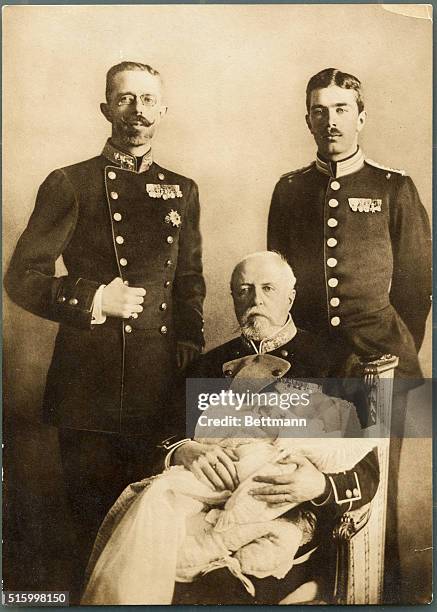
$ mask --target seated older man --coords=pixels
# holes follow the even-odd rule
[[[193,585],[176,585],[174,603],[196,604],[257,603],[276,604],[291,591],[322,570],[325,579],[330,570],[321,558],[330,551],[320,550],[306,562],[299,563],[318,542],[322,542],[324,534],[330,534],[335,521],[344,511],[357,508],[369,502],[376,492],[379,480],[379,470],[376,452],[371,452],[352,469],[340,474],[323,474],[309,461],[305,461],[287,475],[265,478],[256,477],[260,485],[253,494],[273,505],[291,501],[306,505],[318,516],[322,515],[323,520],[319,520],[313,540],[299,551],[293,568],[287,576],[280,580],[273,578],[253,579],[256,589],[255,601],[226,570],[220,569],[210,573]],[[237,361],[253,355],[267,354],[289,361],[290,367],[284,376],[288,378],[322,378],[329,370],[328,358],[321,343],[311,334],[295,327],[290,312],[295,296],[295,277],[288,263],[274,252],[259,252],[246,257],[235,267],[231,279],[231,288],[235,311],[241,330],[241,335],[204,355],[191,375],[195,377],[214,378],[230,373],[228,363],[232,363],[232,376],[238,373]],[[217,487],[234,489],[235,465],[221,448],[192,441],[175,441],[170,451],[172,463],[183,465],[200,477],[205,477]],[[360,491],[351,499],[348,495]]]
[[[154,480],[124,493],[116,509],[103,525],[91,563],[92,574],[84,598],[84,603],[170,603],[175,580],[187,575],[187,565],[198,564],[198,574],[191,572],[189,579],[199,578],[190,585],[175,584],[173,604],[278,603],[291,591],[329,565],[322,561],[323,546],[313,555],[308,555],[331,529],[338,516],[371,500],[376,491],[379,473],[376,454],[367,447],[364,451],[348,441],[339,464],[332,451],[339,441],[326,453],[326,444],[298,454],[292,452],[282,457],[280,473],[252,475],[251,485],[243,490],[241,463],[238,446],[225,438],[218,441],[197,438],[193,440],[167,440],[165,446],[169,451],[166,460],[167,469],[172,464],[176,466]],[[232,275],[231,286],[236,315],[241,328],[241,336],[213,350],[202,358],[192,372],[191,377],[219,378],[224,374],[232,383],[247,374],[247,378],[269,378],[276,383],[324,376],[328,365],[322,349],[317,340],[306,332],[296,329],[290,314],[295,294],[295,278],[289,265],[277,253],[263,252],[251,255],[237,265]],[[186,526],[176,527],[182,512],[192,516],[196,513],[187,500],[191,496],[197,503],[208,498],[208,491],[200,490],[200,483],[234,501],[233,508],[240,503],[243,513],[258,507],[249,500],[261,502],[259,521],[286,513],[280,520],[311,534],[311,538],[298,536],[293,552],[289,552],[291,570],[287,573],[250,571],[242,562],[241,550],[246,549],[245,558],[256,564],[265,551],[275,555],[268,539],[272,533],[277,536],[281,529],[266,532],[263,549],[259,545],[263,538],[247,538],[248,526],[220,535],[204,525],[188,545],[184,536],[187,532]],[[218,541],[227,543],[229,556],[217,550]],[[218,509],[219,521],[233,515]],[[293,557],[299,543],[303,544],[293,562]],[[287,548],[281,550],[287,565]],[[240,568],[251,577],[246,582]],[[238,560],[239,576],[235,569],[234,560]]]

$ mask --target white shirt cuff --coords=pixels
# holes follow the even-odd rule
[[[165,458],[164,463],[164,468],[167,469],[171,466],[171,459],[176,449],[188,442],[189,442],[193,441],[190,439],[183,439],[173,445],[170,449]]]
[[[91,323],[95,325],[103,324],[106,320],[106,316],[104,314],[103,316],[102,305],[103,290],[106,285],[100,285],[95,294],[93,302],[92,314],[92,318]]]

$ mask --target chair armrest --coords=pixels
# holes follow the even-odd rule
[[[334,603],[341,605],[350,603],[349,598],[349,586],[351,570],[351,562],[353,566],[355,552],[354,547],[354,538],[367,526],[371,513],[371,502],[358,509],[344,513],[340,518],[333,531],[333,538],[336,543],[336,568],[334,590],[333,595]]]
[[[336,542],[348,542],[368,523],[371,513],[371,501],[369,503],[355,510],[346,512],[341,516],[333,531],[333,537]]]

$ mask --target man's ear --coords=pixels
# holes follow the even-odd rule
[[[294,289],[290,292],[289,297],[289,298],[290,308],[291,308],[294,302],[296,294],[296,292]]]
[[[111,115],[109,107],[109,106],[106,102],[100,104],[100,109],[105,118],[111,123],[112,123]]]
[[[361,132],[365,125],[367,117],[367,114],[365,110],[363,110],[359,115],[357,121],[357,132]]]
[[[307,126],[311,133],[313,133],[312,126],[311,127],[311,122],[309,114],[307,114],[306,116],[305,114],[305,119]]]
[[[164,119],[163,118],[166,114],[168,110],[168,107],[166,106],[161,106],[159,111],[160,119]]]

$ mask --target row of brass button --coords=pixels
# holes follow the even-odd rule
[[[334,257],[329,257],[326,262],[327,266],[330,268],[335,268],[339,261]],[[338,220],[331,216],[327,221],[327,225],[332,229],[338,227]],[[337,287],[339,282],[337,278],[333,277],[328,279],[328,286],[332,288]],[[331,325],[334,327],[340,326],[341,319],[337,316],[333,316],[330,320]],[[340,299],[337,297],[331,297],[329,304],[334,308],[338,307],[340,303]],[[333,248],[337,246],[338,242],[336,238],[330,237],[327,241],[328,247]],[[330,208],[337,208],[339,204],[338,200],[334,198],[329,198],[328,204]],[[341,187],[339,181],[331,181],[330,188],[334,191],[338,191]]]
[[[167,326],[164,325],[160,327],[160,330],[159,330],[162,335],[166,335],[168,333],[168,329]],[[124,327],[125,332],[130,334],[133,330],[132,326],[128,324],[127,323]]]
[[[115,180],[117,176],[115,172],[113,171],[109,171],[107,176],[108,176],[109,179],[114,180]],[[165,177],[163,173],[159,172],[161,173],[158,173],[158,177],[160,180],[164,180]]]

